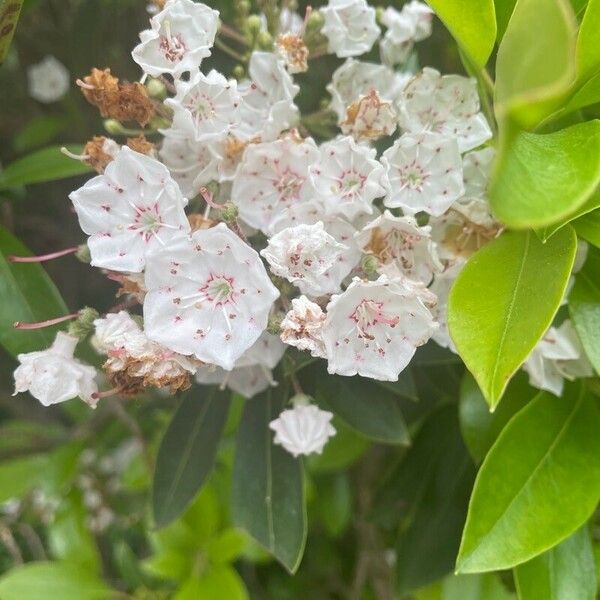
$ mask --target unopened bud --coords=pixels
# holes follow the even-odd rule
[[[376,10],[376,19],[379,24],[383,24],[383,19],[385,11],[383,8],[384,7],[377,7]]]
[[[244,65],[238,64],[233,69],[232,73],[234,78],[239,81],[243,79],[245,76],[245,70],[243,66]]]
[[[78,250],[75,254],[75,257],[81,262],[88,265],[91,261],[91,254],[89,248],[86,244],[81,244]]]
[[[306,406],[311,404],[315,401],[312,397],[306,394],[296,394],[291,398],[290,403],[295,407],[302,406]]]
[[[279,315],[272,315],[268,321],[267,330],[269,334],[275,335],[279,335],[281,331],[281,327],[282,317]]]
[[[146,83],[147,92],[150,97],[161,101],[165,99],[167,95],[167,90],[165,84],[158,79],[152,78]]]
[[[324,24],[324,18],[319,11],[313,11],[307,20],[306,25],[306,34],[312,34],[316,33],[321,30]]]
[[[270,33],[266,31],[259,31],[257,38],[257,45],[259,49],[266,51],[272,50],[273,46],[273,39]]]
[[[90,307],[84,307],[79,313],[79,315],[77,319],[69,324],[68,331],[69,335],[79,338],[81,340],[88,336],[94,329],[93,321],[99,318],[99,312]]]
[[[261,18],[257,15],[250,15],[246,20],[246,28],[247,32],[251,35],[254,40],[258,34],[261,30],[262,24]]]
[[[121,135],[125,132],[124,128],[120,122],[115,119],[106,119],[103,124],[105,129],[109,134],[114,135]]]
[[[149,124],[151,128],[156,130],[169,128],[172,122],[164,117],[158,116],[153,117]]]
[[[236,10],[240,15],[244,16],[248,15],[251,9],[251,4],[249,0],[238,0],[236,4]]]
[[[364,255],[361,261],[361,268],[368,276],[375,275],[379,266],[379,260],[375,256],[371,255]]]
[[[226,202],[223,206],[221,210],[221,218],[224,222],[229,223],[234,221],[238,218],[239,211],[237,206],[231,202]]]

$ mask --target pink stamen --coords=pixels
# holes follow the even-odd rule
[[[224,205],[217,204],[219,203],[214,202],[214,198],[212,193],[205,186],[199,189],[199,193],[208,205],[212,208],[218,209],[222,209]]]
[[[121,393],[122,389],[121,387],[116,387],[109,390],[104,391],[100,392],[96,392],[92,393],[91,398],[94,400],[98,400],[104,398],[113,396],[118,394]]]
[[[80,312],[76,312],[69,315],[35,323],[20,322],[20,321],[15,322],[13,326],[15,329],[24,330],[32,330],[44,328],[70,320],[80,317]]]
[[[81,88],[89,90],[92,90],[97,89],[93,85],[86,83],[82,80],[81,79],[77,79],[76,81],[76,85]]]
[[[43,255],[26,257],[24,256],[18,256],[12,255],[8,257],[9,262],[18,263],[36,263],[48,261],[78,252],[79,247],[72,247],[63,250]]]

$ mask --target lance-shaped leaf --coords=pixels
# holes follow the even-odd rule
[[[530,353],[549,327],[564,295],[576,252],[576,235],[567,225],[543,244],[534,233],[508,232],[486,245],[469,260],[457,279],[450,293],[448,322],[451,335],[461,356],[478,383],[490,407],[494,409],[500,399],[509,380]]]
[[[584,215],[573,222],[573,225],[578,235],[598,248],[600,248],[600,208]]]
[[[214,464],[219,441],[226,421],[230,399],[230,394],[215,387],[194,388],[184,397],[165,433],[158,452],[153,484],[153,512],[156,525],[162,527],[180,515],[192,501],[204,483]]]
[[[273,433],[269,428],[269,422],[277,417],[282,407],[281,399],[276,397],[276,392],[270,389],[247,402],[238,431],[232,485],[232,511],[235,524],[245,529],[293,574],[298,568],[303,554],[307,531],[307,522],[302,463],[273,442]]]
[[[545,392],[541,393],[509,422],[486,457],[476,479],[457,562],[457,571],[464,573],[483,572],[510,568],[531,559],[559,543],[582,525],[595,510],[600,494],[600,435],[600,412],[582,382],[567,384],[562,399]]]
[[[21,10],[24,0],[2,0],[0,3],[0,66],[4,61],[8,53],[20,15]]]

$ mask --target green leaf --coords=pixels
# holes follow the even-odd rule
[[[572,95],[565,107],[564,111],[574,111],[581,108],[595,104],[600,102],[600,73],[587,80],[573,95]]]
[[[508,421],[532,399],[540,391],[528,385],[526,373],[520,372],[509,382],[502,401],[494,412],[490,412],[483,396],[475,380],[469,373],[465,374],[461,385],[459,407],[459,416],[462,435],[471,455],[477,462],[481,462]]]
[[[268,426],[270,421],[276,418],[282,407],[282,401],[274,396],[275,392],[271,389],[247,402],[238,432],[232,484],[232,511],[234,523],[245,529],[292,573],[298,569],[304,549],[307,531],[307,524],[303,475],[301,462],[273,443],[273,434]]]
[[[495,105],[498,120],[502,121],[508,114],[524,128],[531,128],[553,111],[575,77],[576,20],[568,0],[518,0],[498,49],[496,65]],[[533,27],[537,32],[534,44],[531,37]]]
[[[218,445],[227,415],[230,394],[215,387],[194,388],[185,396],[175,414],[162,440],[158,453],[153,484],[153,511],[155,521],[158,527],[164,526],[182,513],[194,498],[204,483],[214,463]]]
[[[195,576],[189,579],[178,591],[173,597],[173,600],[193,600],[206,599],[247,600],[249,596],[243,580],[233,568],[225,566],[217,566],[209,569],[205,574],[200,577]]]
[[[560,221],[572,214],[588,200],[600,182],[600,120],[594,120],[574,125],[554,133],[542,134],[520,132],[504,147],[499,150],[495,169],[490,188],[490,202],[497,217],[511,228],[543,227]]]
[[[449,329],[460,355],[475,378],[492,410],[499,402],[509,380],[524,361],[551,324],[563,297],[574,260],[577,242],[573,230],[567,226],[559,231],[544,244],[531,232],[506,232],[473,255],[459,275],[450,293],[448,319]]]
[[[416,593],[415,600],[515,600],[516,596],[505,588],[497,574],[493,573],[483,573],[485,574],[465,575],[454,575],[446,577],[443,581],[431,587],[421,590]]]
[[[61,153],[61,146],[51,146],[28,155],[8,165],[0,174],[0,191],[13,187],[62,179],[90,172],[92,168],[80,161],[68,157]],[[79,145],[72,145],[68,148],[76,154],[83,152],[83,147]]]
[[[14,321],[34,322],[65,315],[68,311],[57,289],[39,264],[10,263],[6,258],[11,255],[31,256],[31,252],[16,238],[0,226],[0,309],[0,344],[12,355],[42,349],[50,345],[57,330],[57,327],[34,330],[14,330]]]
[[[600,210],[597,209],[577,219],[572,223],[578,235],[598,248],[600,248]]]
[[[317,399],[344,421],[353,429],[369,439],[383,443],[408,445],[410,440],[407,428],[400,407],[400,399],[397,394],[371,380],[356,376],[352,378],[338,376],[324,375],[317,380]]]
[[[597,584],[594,556],[589,533],[585,526],[558,545],[539,556],[515,568],[515,578],[519,596],[519,600],[538,600],[543,598],[550,600],[596,600]]]
[[[537,232],[542,240],[545,241],[559,229],[565,225],[575,220],[596,210],[600,205],[600,192],[597,192],[590,196],[585,203],[576,210],[552,225],[548,226]]]
[[[70,123],[67,117],[63,116],[42,116],[31,119],[14,137],[13,145],[16,152],[21,153],[37,148],[53,140],[56,136],[67,128]]]
[[[10,570],[0,578],[0,599],[5,600],[40,600],[41,598],[67,600],[102,600],[113,598],[115,593],[109,589],[98,577],[88,571],[70,564],[54,562],[32,562]]]
[[[501,41],[505,33],[510,19],[516,3],[516,0],[494,0],[497,25],[497,39],[498,43]]]
[[[317,482],[317,491],[318,501],[316,505],[319,516],[324,528],[331,537],[338,537],[348,526],[352,517],[352,492],[348,474],[344,472],[339,472],[326,477],[320,477]]]
[[[229,528],[222,532],[216,537],[209,541],[207,548],[207,554],[212,562],[218,564],[224,564],[232,562],[238,558],[245,550],[249,539],[246,533],[240,530],[233,528]]]
[[[496,22],[494,4],[493,0],[428,0],[428,2],[448,29],[464,52],[480,67],[485,66],[493,49],[496,36]]]
[[[586,262],[583,268],[576,274],[575,283],[569,297],[569,309],[571,318],[587,355],[597,373],[600,373],[600,249],[590,248]]]
[[[0,503],[13,498],[19,498],[39,484],[42,477],[48,467],[48,457],[44,455],[35,455],[22,458],[1,462],[0,466]]]
[[[0,66],[4,61],[8,53],[20,15],[21,8],[24,0],[2,0],[0,3]]]
[[[577,54],[577,64],[578,80],[583,81],[588,80],[598,75],[600,71],[600,45],[598,42],[598,33],[600,30],[600,0],[589,0],[581,24],[578,35],[576,48]]]
[[[600,464],[597,459],[600,454],[600,415],[597,407],[582,382],[567,385],[562,399],[547,393],[541,393],[509,422],[486,457],[480,470],[473,490],[457,563],[457,572],[467,573],[506,569],[524,562],[542,553],[566,538],[584,523],[594,511],[600,495]]]
[[[455,405],[446,405],[433,413],[425,421],[403,459],[386,481],[379,499],[376,503],[374,513],[381,524],[388,529],[396,529],[400,520],[400,532],[397,543],[397,572],[399,589],[403,591],[410,590],[433,581],[451,571],[454,563],[466,514],[469,495],[475,474],[474,466],[461,439]]]

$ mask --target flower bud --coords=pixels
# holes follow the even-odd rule
[[[312,397],[306,394],[296,394],[290,399],[290,403],[295,407],[300,406],[306,406],[311,404],[315,401]]]
[[[379,266],[379,260],[375,256],[371,255],[364,255],[361,261],[361,267],[365,273],[369,276],[375,275],[377,274],[377,270]]]
[[[79,261],[85,264],[89,264],[91,261],[91,255],[87,244],[81,244],[75,256]]]
[[[100,317],[98,311],[90,307],[84,307],[79,313],[79,317],[74,321],[70,323],[68,330],[68,334],[81,340],[88,336],[94,330],[94,321]]]
[[[245,70],[243,65],[239,64],[233,68],[233,69],[232,73],[234,78],[239,81],[243,79],[245,76]]]
[[[282,319],[280,315],[272,315],[268,321],[267,330],[269,334],[275,335],[279,335],[281,331],[281,325]]]
[[[256,39],[258,48],[262,50],[268,51],[272,50],[273,46],[273,39],[270,33],[261,30],[258,34]]]
[[[250,36],[251,36],[254,40],[261,30],[262,24],[261,20],[259,16],[254,14],[249,16],[246,20],[246,29]]]
[[[237,206],[231,202],[226,202],[221,210],[221,219],[227,223],[235,221],[238,217],[239,211]]]
[[[319,11],[313,11],[310,15],[306,23],[306,34],[312,34],[316,33],[320,31],[324,24],[324,18]]]
[[[248,15],[251,9],[251,4],[249,0],[239,0],[236,4],[236,10],[239,14],[244,16]]]
[[[105,129],[109,134],[114,135],[120,135],[124,134],[124,129],[121,123],[115,119],[106,119],[103,124]]]
[[[165,84],[158,79],[152,78],[146,83],[146,88],[150,97],[161,101],[165,99],[167,95],[167,90]]]

